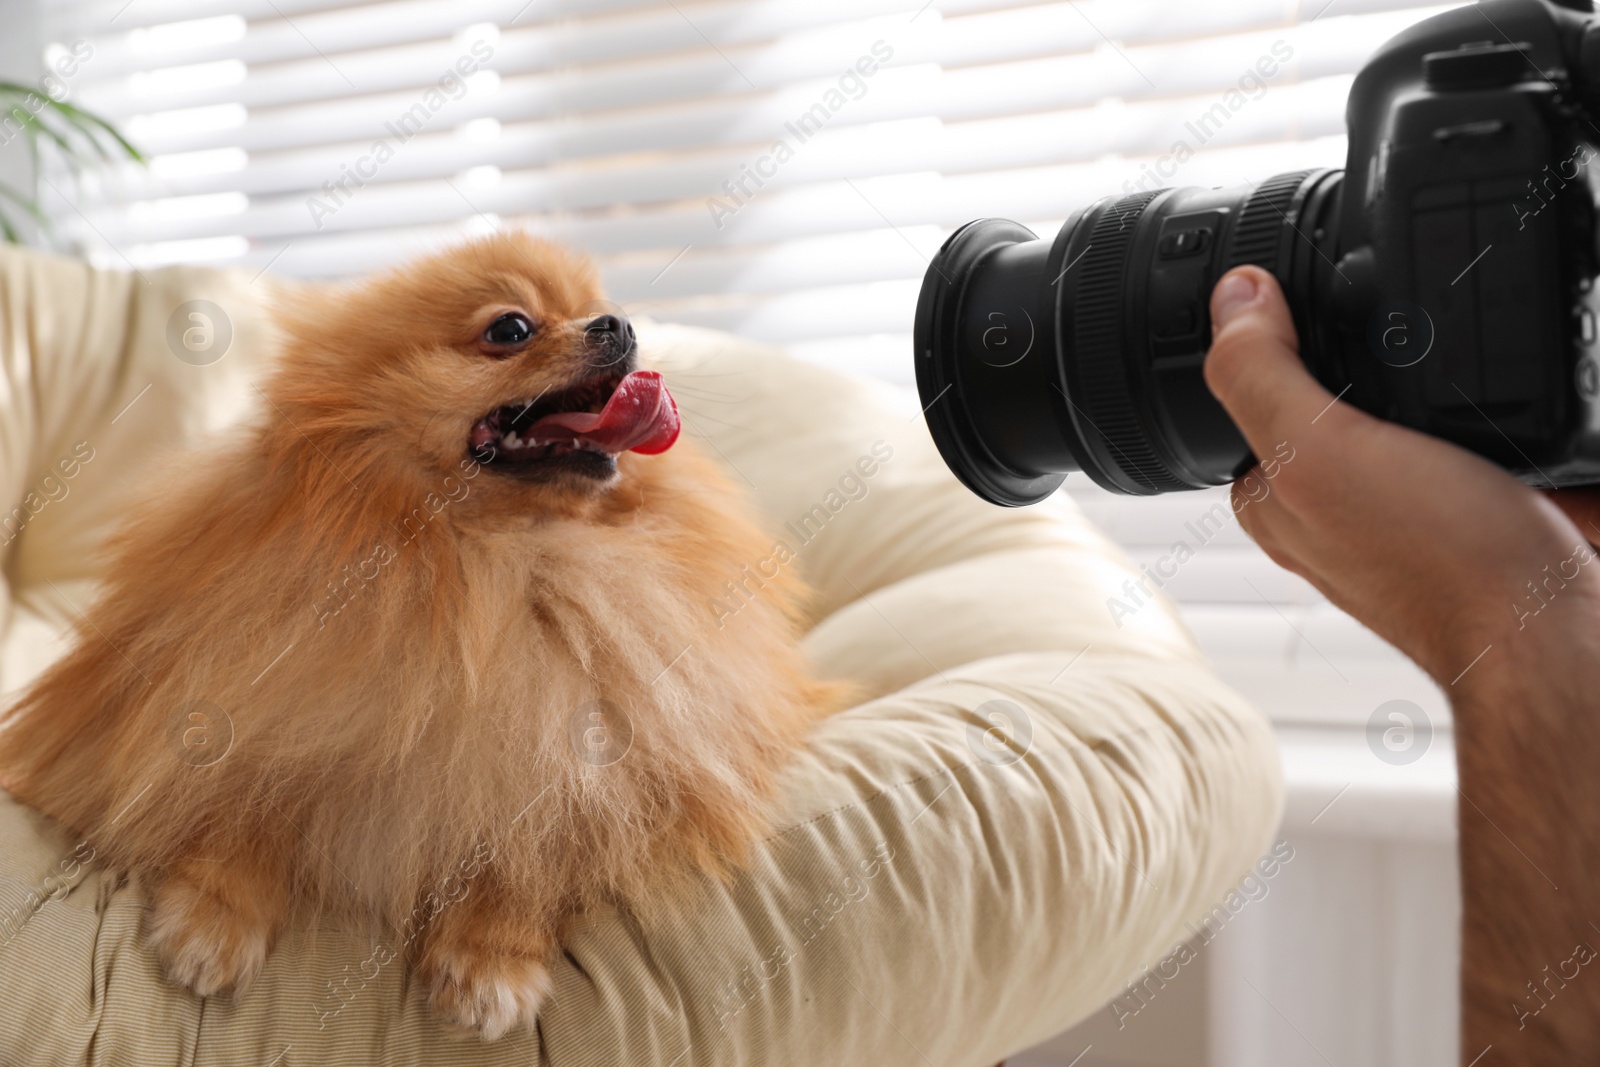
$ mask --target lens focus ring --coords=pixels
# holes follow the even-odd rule
[[[1286,224],[1291,222],[1290,211],[1297,193],[1313,171],[1303,170],[1277,175],[1257,186],[1241,211],[1224,264],[1224,272],[1245,264],[1257,265],[1277,275]]]
[[[1073,335],[1077,374],[1076,391],[1082,402],[1075,414],[1090,422],[1083,436],[1087,442],[1098,436],[1109,446],[1108,467],[1134,484],[1117,486],[1123,492],[1154,493],[1190,488],[1174,476],[1150,445],[1151,435],[1136,415],[1133,381],[1129,377],[1124,336],[1125,268],[1139,218],[1160,191],[1134,193],[1111,204],[1095,223],[1085,252],[1076,297]]]

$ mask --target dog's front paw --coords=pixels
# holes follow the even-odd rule
[[[178,875],[165,879],[156,892],[149,919],[148,935],[170,978],[203,997],[230,990],[236,995],[243,993],[259,973],[270,948],[282,913],[268,901],[256,900],[243,908],[230,903],[215,887]]]
[[[436,947],[419,966],[420,976],[428,988],[430,1007],[451,1030],[463,1036],[476,1034],[486,1041],[494,1041],[519,1024],[532,1028],[540,1006],[551,987],[551,976],[542,962],[531,956],[465,944]]]

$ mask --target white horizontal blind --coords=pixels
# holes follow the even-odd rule
[[[1161,173],[1173,184],[1232,184],[1306,166],[1343,164],[1343,106],[1353,72],[1380,41],[1441,8],[1407,0],[1080,0],[450,0],[235,0],[45,0],[53,56],[83,40],[94,50],[69,83],[76,100],[117,120],[153,160],[88,184],[52,210],[90,253],[111,264],[209,260],[306,276],[359,273],[487,227],[518,224],[594,253],[613,297],[631,311],[787,343],[805,358],[910,382],[910,322],[925,263],[955,225],[986,214],[1015,218],[1046,234],[1075,207]],[[1367,661],[1397,669],[1368,635],[1268,562],[1231,525],[1171,582],[1202,638],[1219,657],[1322,672],[1335,687]],[[1073,489],[1143,559],[1157,560],[1213,499],[1186,494],[1150,502],[1108,501],[1077,477]]]
[[[656,4],[645,0],[412,0],[359,4],[321,0],[55,0],[47,31],[65,47],[82,38],[94,49],[71,84],[79,102],[113,116],[154,158],[148,173],[131,168],[82,192],[83,219],[64,204],[56,212],[100,255],[139,264],[212,258],[302,275],[360,273],[461,232],[510,219],[597,253],[615,299],[641,311],[803,345],[805,353],[907,381],[904,341],[924,261],[953,226],[978,215],[1005,215],[1049,230],[1073,207],[1139,179],[1181,140],[1199,153],[1173,172],[1174,182],[1214,184],[1342,159],[1342,109],[1350,76],[1377,42],[1434,9],[1409,0],[1241,0],[1203,4],[1147,0],[721,0]],[[1196,125],[1243,80],[1242,106],[1211,126]]]

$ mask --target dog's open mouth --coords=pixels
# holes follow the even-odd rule
[[[676,405],[658,371],[639,371],[595,377],[559,391],[552,391],[498,408],[474,423],[468,444],[472,455],[481,463],[523,466],[568,458],[596,461],[608,471],[616,455],[629,450],[651,455],[666,451],[676,440],[682,427]]]

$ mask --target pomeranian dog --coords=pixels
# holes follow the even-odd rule
[[[473,242],[355,286],[295,294],[279,312],[286,340],[254,423],[186,455],[152,487],[112,543],[102,595],[81,623],[74,648],[18,699],[0,725],[0,776],[20,799],[82,835],[112,870],[134,872],[149,889],[147,936],[173,979],[201,995],[246,990],[294,910],[368,917],[448,1024],[490,1040],[536,1017],[565,922],[603,901],[649,916],[706,873],[726,878],[759,835],[777,775],[816,721],[845,702],[846,688],[811,678],[796,641],[805,589],[786,569],[731,620],[716,606],[730,579],[774,544],[728,477],[680,434],[677,408],[658,373],[641,369],[632,325],[619,314],[586,314],[601,298],[593,268],[558,247],[518,234]]]

